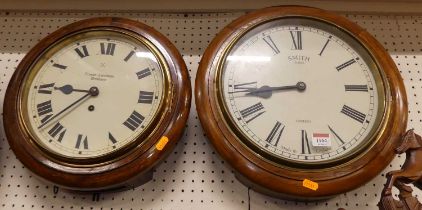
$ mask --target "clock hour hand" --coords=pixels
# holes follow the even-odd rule
[[[295,85],[283,86],[273,87],[267,86],[263,86],[254,90],[253,90],[246,94],[247,95],[251,95],[263,98],[268,98],[272,96],[272,92],[274,91],[281,90],[293,90],[295,89],[299,91],[304,91],[306,88],[306,84],[303,82],[299,82]]]
[[[55,90],[60,90],[62,93],[67,94],[71,94],[73,92],[84,92],[89,93],[90,90],[84,90],[78,89],[74,89],[72,85],[66,84],[68,85],[65,85],[61,87],[54,87]]]
[[[92,96],[97,96],[99,93],[99,91],[97,87],[91,87],[88,92],[88,93],[83,96],[65,108],[53,116],[51,117],[39,126],[38,129],[40,129],[44,127],[47,124],[64,113],[66,111],[73,107],[77,104],[83,100]]]

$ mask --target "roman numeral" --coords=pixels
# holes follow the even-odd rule
[[[76,48],[74,49],[77,54],[82,58],[89,56],[89,55],[86,45],[82,45],[84,46],[81,46],[82,50],[80,48]]]
[[[50,100],[37,104],[37,108],[38,114],[40,117],[44,115],[46,115],[42,120],[41,118],[41,123],[43,123],[49,119],[52,115],[52,109],[51,100]]]
[[[79,134],[77,138],[77,141],[75,147],[76,149],[80,149],[80,148],[83,144],[83,149],[86,149],[84,150],[88,149],[88,142],[87,137],[86,135],[84,139],[82,134]]]
[[[37,108],[39,116],[41,116],[48,113],[52,112],[51,100],[50,100],[43,102],[39,104],[37,104]]]
[[[133,131],[135,131],[143,121],[145,119],[142,115],[135,111],[133,111],[133,112],[130,116],[123,124],[124,125]]]
[[[340,141],[341,144],[338,145],[341,145],[345,143],[342,139],[343,138],[340,138],[338,134],[328,125],[329,130],[335,135],[337,140]]]
[[[292,49],[295,50],[302,50],[302,40],[301,31],[290,31],[291,37],[293,42],[293,46]]]
[[[302,146],[302,152],[300,153],[305,154],[311,154],[309,142],[308,138],[307,133],[305,130],[301,130]]]
[[[139,103],[144,103],[151,104],[153,100],[154,94],[154,92],[142,91],[140,91],[138,102]]]
[[[278,144],[282,134],[285,127],[284,124],[283,126],[278,120],[272,129],[270,133],[266,139],[266,142],[276,147],[277,147]],[[266,147],[268,146],[267,144]]]
[[[58,138],[58,142],[61,142],[65,134],[66,130],[60,123],[56,123],[48,132],[49,135],[54,138],[59,134]]]
[[[51,83],[47,84],[44,84],[39,86],[38,93],[45,94],[51,94],[52,92],[52,88],[54,87],[55,83]]]
[[[273,41],[271,37],[272,36],[267,36],[263,38],[263,39],[274,52],[276,54],[280,53],[280,51]]]
[[[101,54],[105,55],[109,55],[113,56],[114,54],[116,44],[114,43],[107,43],[107,47],[105,47],[105,43],[100,43],[101,50]]]
[[[117,141],[111,133],[109,131],[109,139],[113,144],[117,143]]]
[[[233,86],[234,90],[233,92],[228,92],[231,93],[246,92],[250,92],[250,90],[254,90],[257,89],[257,82],[248,82],[246,83],[236,84]]]
[[[320,55],[321,56],[326,48],[331,39],[332,36],[329,36],[329,37],[325,43],[323,47],[318,55]]]
[[[248,123],[264,113],[266,111],[260,111],[264,109],[264,108],[260,101],[259,103],[253,105],[247,108],[240,111],[240,113],[242,116],[246,121],[246,123]]]
[[[337,71],[339,71],[355,63],[357,61],[354,59],[352,59],[336,67]]]
[[[150,75],[151,75],[151,70],[149,68],[145,68],[147,69],[144,69],[136,73],[136,74],[138,77],[138,79],[141,79]]]
[[[344,105],[341,111],[341,113],[342,113],[361,123],[363,123],[366,117],[366,115],[346,105]]]
[[[368,86],[366,85],[345,85],[345,91],[357,91],[368,92]]]
[[[133,51],[131,51],[124,59],[125,63],[126,62],[136,53]]]
[[[64,70],[68,67],[60,64],[54,63],[53,66],[54,67]]]

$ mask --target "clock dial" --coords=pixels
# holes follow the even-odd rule
[[[382,79],[370,56],[359,43],[349,35],[333,27],[311,19],[290,18],[261,25],[243,35],[234,45],[225,58],[221,74],[222,102],[230,121],[247,142],[263,151],[268,156],[293,162],[312,163],[330,162],[346,158],[370,143],[370,138],[379,126],[384,110],[384,86],[379,83]]]
[[[45,55],[41,57],[28,77],[22,97],[24,98],[23,109],[26,124],[37,142],[44,148],[60,156],[76,158],[89,158],[103,156],[118,150],[132,143],[150,127],[161,107],[165,85],[165,72],[158,62],[157,56],[144,44],[128,35],[111,31],[88,31],[69,37],[67,41],[51,48]]]

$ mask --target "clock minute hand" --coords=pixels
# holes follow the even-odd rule
[[[263,98],[268,98],[272,96],[272,92],[278,90],[290,90],[295,89],[299,91],[304,91],[306,88],[306,84],[303,82],[299,82],[295,85],[283,86],[273,87],[267,86],[263,86],[254,90],[253,90],[246,94],[247,95],[252,95],[257,96]]]
[[[94,87],[91,87],[89,90],[89,92],[71,104],[53,116],[40,125],[38,128],[39,129],[43,128],[44,126],[62,114],[69,109],[74,106],[81,101],[91,96],[96,96],[100,93],[99,92],[98,88]]]
[[[67,95],[67,94],[71,94],[73,92],[84,92],[89,93],[89,90],[74,89],[72,85],[66,84],[68,85],[65,85],[61,87],[54,87],[55,90],[59,90],[63,93]]]

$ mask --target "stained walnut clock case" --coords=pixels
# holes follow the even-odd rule
[[[368,32],[345,18],[329,12],[314,8],[294,6],[280,6],[267,8],[249,13],[235,20],[218,33],[205,52],[200,63],[195,84],[196,107],[199,117],[207,136],[221,156],[231,164],[240,180],[254,189],[268,194],[290,198],[312,199],[328,197],[354,189],[370,180],[389,164],[394,156],[394,149],[406,128],[407,116],[407,101],[404,86],[398,70],[387,52]]]
[[[144,179],[152,170],[175,146],[183,131],[188,115],[191,98],[191,89],[185,64],[180,54],[170,41],[151,27],[136,21],[121,18],[105,17],[84,20],[70,24],[50,34],[29,51],[17,68],[10,82],[5,96],[4,113],[4,122],[6,134],[11,148],[21,162],[38,176],[65,188],[80,190],[98,190],[136,185],[140,179]]]

